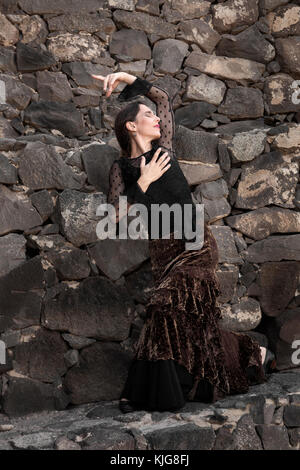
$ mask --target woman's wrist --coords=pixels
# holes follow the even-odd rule
[[[129,85],[130,85],[135,81],[137,77],[128,73],[124,72],[124,76],[123,81],[125,82]]]
[[[151,183],[142,176],[140,176],[140,177],[137,181],[137,182],[144,193],[145,192],[146,192],[148,188]]]

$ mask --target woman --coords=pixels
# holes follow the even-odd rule
[[[146,307],[146,319],[135,349],[135,356],[130,366],[126,383],[120,398],[119,407],[124,413],[139,409],[165,411],[178,410],[189,400],[211,403],[230,394],[247,393],[250,384],[266,382],[265,374],[275,367],[274,355],[245,334],[223,330],[217,325],[222,316],[216,300],[220,292],[215,270],[218,264],[218,252],[216,242],[208,225],[204,222],[204,244],[199,250],[185,248],[191,237],[175,238],[175,220],[171,225],[168,238],[151,238],[151,218],[148,217],[149,247],[154,284],[150,299]],[[119,222],[119,195],[127,195],[127,211],[133,202],[143,203],[151,212],[151,204],[175,203],[192,205],[192,224],[195,231],[195,208],[188,183],[181,170],[174,151],[174,117],[170,97],[166,91],[148,81],[123,72],[106,75],[91,75],[103,81],[107,98],[121,81],[127,84],[118,97],[119,101],[125,101],[139,95],[145,95],[157,105],[157,114],[140,101],[129,104],[118,113],[115,122],[115,132],[122,151],[121,158],[113,162],[109,177],[110,187],[107,201],[116,208],[116,220]]]

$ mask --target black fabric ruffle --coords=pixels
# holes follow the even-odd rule
[[[117,99],[118,101],[123,102],[131,99],[139,95],[144,95],[149,91],[152,86],[152,83],[139,77],[137,77],[135,81],[131,84],[127,84],[119,95]]]

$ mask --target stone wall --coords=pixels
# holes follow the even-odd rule
[[[90,73],[102,74],[123,71],[146,78],[166,88],[173,100],[176,124],[175,149],[182,169],[190,185],[195,202],[202,203],[218,244],[220,259],[218,274],[222,290],[219,300],[223,316],[222,327],[249,333],[276,353],[280,370],[299,368],[294,341],[300,338],[300,307],[299,282],[300,260],[300,187],[299,183],[300,95],[297,81],[300,77],[300,1],[260,0],[197,1],[193,0],[0,0],[0,334],[6,348],[6,363],[0,366],[1,410],[12,416],[47,409],[64,409],[68,406],[118,398],[124,383],[136,340],[143,324],[152,281],[147,240],[99,240],[96,233],[98,204],[106,201],[109,168],[120,152],[113,128],[114,119],[122,105],[115,100],[125,85],[121,83],[109,99],[104,98],[101,82],[91,78]],[[145,104],[155,109],[151,101],[144,97]]]

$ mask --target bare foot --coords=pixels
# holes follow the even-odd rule
[[[264,347],[260,347],[261,350],[262,362],[263,363],[265,359],[266,353],[266,348]]]

